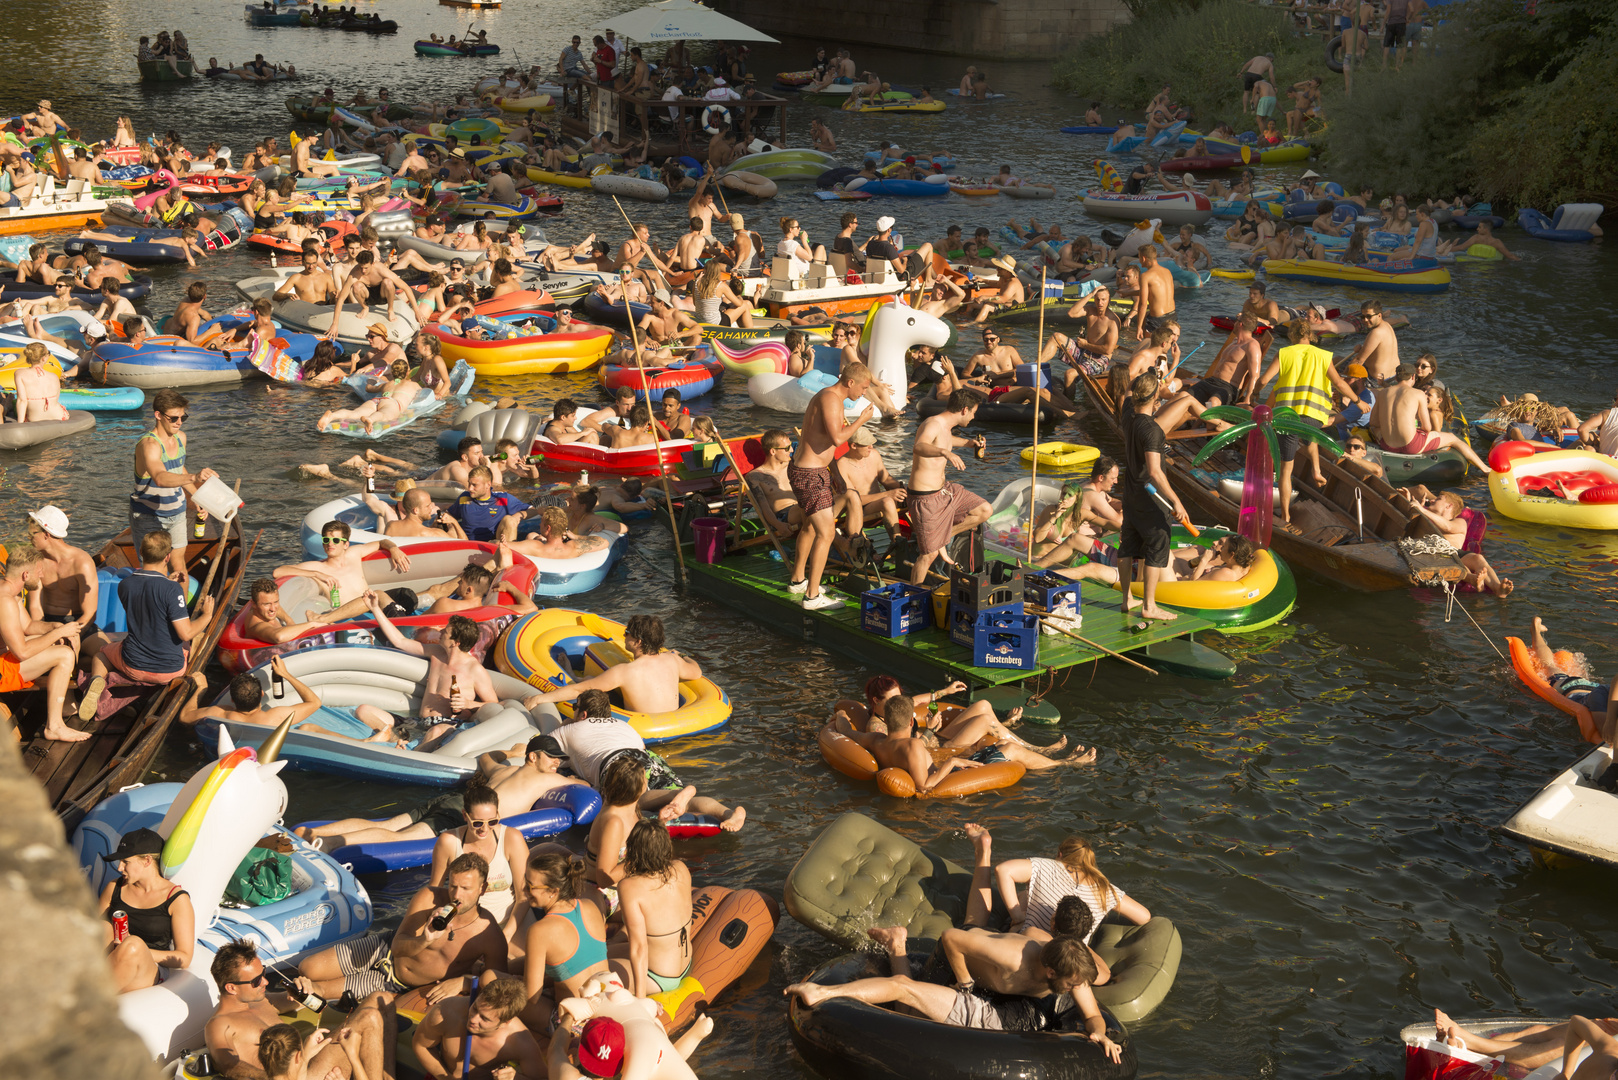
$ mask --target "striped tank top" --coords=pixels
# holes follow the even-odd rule
[[[1098,890],[1089,883],[1076,884],[1073,873],[1060,861],[1034,857],[1030,860],[1031,870],[1024,907],[1025,925],[1050,933],[1057,906],[1069,895],[1079,896],[1090,909],[1097,927],[1107,913],[1118,906],[1118,898],[1124,894],[1114,885],[1105,897],[1099,895]],[[1085,938],[1087,943],[1096,931],[1092,928],[1091,934]]]
[[[170,519],[183,515],[186,508],[185,492],[183,488],[170,488],[157,485],[149,475],[139,474],[136,479],[135,489],[130,498],[130,509],[132,513],[151,514],[161,518]],[[152,439],[158,441],[164,471],[176,472],[185,469],[185,447],[180,443],[177,452],[171,456],[153,431],[141,435],[141,440]]]

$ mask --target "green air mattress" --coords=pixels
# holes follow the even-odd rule
[[[791,917],[842,947],[868,953],[873,945],[866,932],[871,927],[905,926],[911,938],[936,938],[963,920],[972,876],[968,869],[927,850],[862,814],[850,813],[838,819],[816,838],[788,876],[783,901]],[[1143,926],[1107,920],[1097,930],[1090,944],[1112,969],[1112,980],[1094,990],[1098,1002],[1126,1024],[1149,1014],[1163,1001],[1174,983],[1182,953],[1182,941],[1172,921],[1156,916]],[[1006,916],[997,896],[990,923],[1003,925]]]

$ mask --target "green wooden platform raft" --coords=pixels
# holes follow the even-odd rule
[[[181,60],[172,65],[165,60],[136,60],[142,82],[168,82],[187,81],[195,78],[195,63],[191,60]]]
[[[1189,639],[1192,633],[1212,627],[1208,621],[1183,614],[1171,623],[1151,622],[1137,632],[1125,627],[1118,593],[1087,582],[1082,587],[1083,616],[1082,635],[1104,648],[1094,648],[1067,636],[1040,634],[1037,663],[1031,668],[976,666],[970,649],[953,642],[945,631],[936,627],[895,638],[886,638],[862,629],[860,596],[868,586],[867,578],[829,564],[822,589],[845,602],[841,607],[806,612],[799,596],[787,591],[790,566],[771,556],[769,547],[727,552],[719,563],[699,563],[691,546],[686,546],[686,565],[694,588],[784,634],[819,644],[902,678],[929,680],[941,675],[976,687],[1009,685],[1105,657],[1107,649],[1126,654],[1160,672],[1206,678],[1225,678],[1234,674],[1235,664],[1226,657]],[[870,538],[880,542],[882,530],[874,529]]]

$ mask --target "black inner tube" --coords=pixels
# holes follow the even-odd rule
[[[1343,36],[1340,34],[1327,42],[1325,47],[1326,63],[1330,70],[1339,74],[1344,70]]]

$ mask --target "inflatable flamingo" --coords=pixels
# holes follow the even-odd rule
[[[372,910],[367,894],[350,873],[329,857],[293,839],[294,880],[309,883],[283,900],[253,908],[221,908],[221,900],[238,867],[262,837],[275,831],[287,805],[287,790],[279,775],[287,762],[276,760],[287,729],[283,726],[258,749],[234,747],[226,733],[220,732],[219,758],[196,773],[186,784],[155,784],[131,788],[103,802],[85,818],[74,835],[74,848],[93,888],[99,892],[115,871],[101,856],[113,851],[123,833],[142,827],[153,828],[166,839],[159,870],[189,893],[196,912],[197,946],[187,969],[168,971],[162,984],[120,995],[120,1019],[141,1037],[149,1052],[160,1061],[201,1044],[202,1030],[219,997],[209,971],[216,950],[230,941],[255,938],[266,966],[291,959],[367,930]]]
[[[133,203],[136,208],[144,212],[150,212],[158,199],[165,195],[171,195],[179,189],[180,182],[174,173],[165,168],[159,170],[151,176],[146,193],[134,198]],[[150,185],[166,183],[166,187],[154,189]]]

